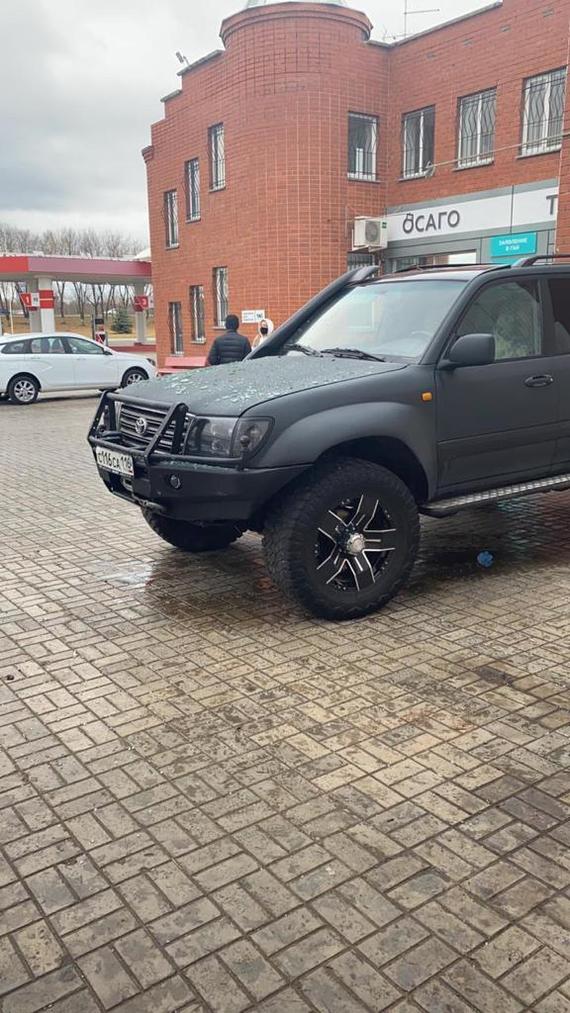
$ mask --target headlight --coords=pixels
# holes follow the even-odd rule
[[[196,419],[189,434],[187,444],[187,453],[193,456],[223,458],[235,458],[254,453],[260,446],[270,431],[272,419],[242,419],[218,417],[207,419]]]
[[[261,445],[269,434],[274,420],[267,419],[243,418],[238,421],[234,431],[232,442],[232,456],[249,455],[253,454]]]
[[[230,457],[231,451],[232,436],[237,422],[234,418],[221,418],[197,419],[192,426],[187,443],[187,452],[193,456],[218,457]]]

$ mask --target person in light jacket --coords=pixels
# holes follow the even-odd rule
[[[269,319],[263,319],[259,324],[257,334],[253,342],[253,347],[254,349],[258,347],[271,335],[274,330],[274,323]]]

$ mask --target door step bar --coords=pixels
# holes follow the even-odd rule
[[[422,514],[434,517],[445,517],[471,507],[501,500],[510,499],[542,492],[559,491],[570,488],[570,474],[564,474],[548,478],[517,484],[436,501],[422,507]]]

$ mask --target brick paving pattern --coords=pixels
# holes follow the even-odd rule
[[[107,496],[96,476],[84,438],[94,399],[42,401],[29,410],[0,405],[0,1007],[3,1012],[240,1013],[376,1013],[380,1011],[452,1013],[570,1012],[570,494],[558,494],[425,524],[422,557],[408,590],[383,613],[359,623],[335,626],[313,621],[282,600],[266,578],[258,539],[250,535],[227,552],[196,560],[158,541],[133,508]],[[495,567],[482,571],[475,560],[481,549],[494,553]]]

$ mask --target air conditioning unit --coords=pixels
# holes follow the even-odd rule
[[[354,224],[353,249],[385,249],[388,244],[388,223],[386,219],[380,218],[370,218],[360,217],[355,219]]]

